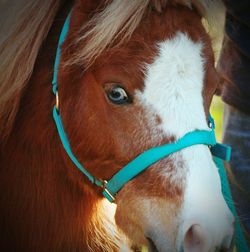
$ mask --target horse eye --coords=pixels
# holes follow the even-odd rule
[[[107,95],[109,99],[112,103],[120,105],[122,104],[126,104],[131,102],[131,100],[129,96],[125,90],[121,87],[119,86],[115,86],[113,87],[107,91]]]

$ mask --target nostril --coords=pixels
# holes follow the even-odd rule
[[[184,252],[200,252],[204,251],[205,247],[205,235],[200,225],[196,224],[194,224],[188,229],[184,237]]]
[[[148,237],[145,238],[148,240],[149,244],[148,243],[149,251],[157,252],[158,251],[156,246],[152,239]]]

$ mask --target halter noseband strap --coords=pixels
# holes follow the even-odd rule
[[[121,169],[108,181],[96,178],[87,171],[80,163],[73,153],[71,149],[69,141],[65,131],[63,125],[59,111],[58,81],[58,73],[61,51],[61,47],[67,35],[69,27],[70,17],[70,13],[65,22],[59,39],[54,66],[53,79],[52,83],[53,87],[53,92],[56,96],[56,104],[53,110],[53,116],[61,142],[65,150],[69,157],[78,169],[88,178],[91,183],[103,188],[103,194],[110,202],[114,202],[116,193],[127,183],[139,174],[148,168],[153,164],[166,157],[185,148],[195,145],[201,144],[209,146],[212,154],[218,158],[229,161],[231,151],[230,147],[216,143],[216,140],[214,130],[214,122],[211,116],[209,116],[209,126],[212,130],[197,130],[188,133],[174,143],[167,144],[160,146],[154,147],[142,153]]]

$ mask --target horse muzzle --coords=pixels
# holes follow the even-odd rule
[[[176,249],[169,247],[169,243],[164,241],[159,237],[154,237],[154,235],[146,237],[148,242],[148,252],[170,252],[174,251],[183,252],[233,252],[234,248],[234,241],[233,237],[234,233],[234,229],[229,230],[219,245],[216,245],[211,242],[211,238],[208,233],[206,233],[200,225],[194,224],[186,231],[182,245],[180,249]]]

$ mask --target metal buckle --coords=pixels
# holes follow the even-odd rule
[[[105,191],[112,200],[114,203],[115,199],[115,198],[109,191],[106,187],[106,186],[108,182],[106,180],[102,180],[103,184],[103,188],[102,186],[103,190],[104,191]]]
[[[56,106],[55,104],[57,112],[59,113],[59,95],[57,90],[55,96],[56,94]]]

